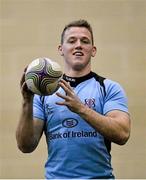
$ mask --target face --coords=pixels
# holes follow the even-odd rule
[[[87,68],[88,70],[91,66],[90,61],[91,61],[91,57],[94,57],[96,53],[96,48],[92,43],[91,33],[89,32],[87,28],[81,27],[71,27],[65,31],[63,44],[59,46],[59,50],[60,54],[64,57],[65,63],[65,67],[69,69],[78,70],[78,71]]]

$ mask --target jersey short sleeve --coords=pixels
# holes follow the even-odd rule
[[[104,104],[103,110],[103,114],[105,114],[109,112],[109,111],[116,110],[120,110],[128,113],[128,104],[126,95],[124,90],[119,83],[112,81],[108,79],[107,79],[103,82],[105,83],[106,93]]]
[[[43,105],[41,98],[42,97],[38,95],[34,95],[33,104],[33,117],[36,118],[43,120],[45,120],[45,115]]]

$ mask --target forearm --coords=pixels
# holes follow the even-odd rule
[[[23,100],[21,113],[17,129],[16,134],[17,143],[20,150],[24,152],[32,152],[35,148],[35,144],[36,144],[35,142],[34,133],[33,120],[32,99],[30,100]]]
[[[123,117],[119,117],[119,118],[112,116],[114,117],[106,116],[102,115],[91,109],[86,106],[82,105],[78,113],[83,119],[91,125],[94,129],[105,137],[112,142],[114,142],[118,144],[122,145],[126,143],[129,137],[129,125]]]

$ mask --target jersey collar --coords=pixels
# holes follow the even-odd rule
[[[91,72],[84,76],[80,77],[71,77],[64,74],[63,75],[63,79],[68,82],[70,82],[70,85],[73,87],[75,87],[82,82],[87,80],[95,76],[94,75],[94,74],[91,70]]]

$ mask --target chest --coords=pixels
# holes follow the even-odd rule
[[[64,100],[60,98],[55,94],[52,96],[48,96],[45,100],[45,113],[46,119],[47,131],[57,131],[61,129],[68,128],[68,129],[73,128],[77,130],[87,129],[88,130],[92,128],[77,114],[72,112],[65,106],[61,106],[56,104],[56,102],[59,102],[64,101]],[[102,114],[103,104],[103,98],[102,93],[100,88],[96,83],[94,84],[84,83],[86,84],[81,84],[74,88],[74,90],[75,94],[79,97],[80,101],[86,106]],[[62,94],[66,94],[65,93],[61,87],[58,91]]]

